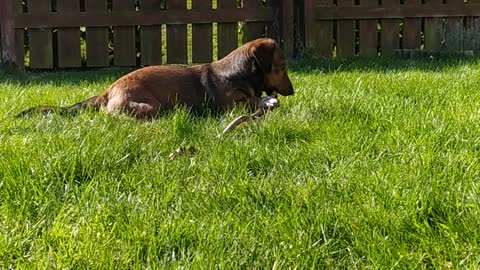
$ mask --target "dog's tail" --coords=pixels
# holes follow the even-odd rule
[[[81,109],[91,108],[97,111],[102,107],[106,106],[108,99],[103,95],[98,95],[100,96],[95,96],[87,99],[83,101],[67,107],[51,106],[41,106],[30,108],[16,115],[16,119],[34,113],[40,113],[44,114],[53,113],[57,113],[61,115],[73,115],[77,113]]]

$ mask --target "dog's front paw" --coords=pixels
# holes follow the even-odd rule
[[[279,107],[280,104],[278,99],[268,96],[261,100],[259,104],[259,108],[269,111],[270,111],[278,107]]]

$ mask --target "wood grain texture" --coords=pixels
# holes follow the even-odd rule
[[[16,61],[17,67],[22,71],[25,67],[25,31],[22,27],[22,29],[16,29],[15,32],[15,45]],[[16,14],[22,14],[23,12],[22,1],[20,0],[15,0],[14,5],[14,9]]]
[[[478,16],[472,16],[465,18],[466,31],[466,35],[464,37],[464,49],[467,50],[472,50],[476,51],[480,50],[480,17]],[[480,0],[469,0],[466,6],[470,6],[472,4],[480,4]]]
[[[281,6],[281,24],[280,28],[281,36],[281,45],[285,53],[288,57],[292,57],[294,52],[295,45],[294,20],[294,0],[283,0]]]
[[[378,41],[377,24],[377,19],[364,19],[359,21],[359,55],[363,57],[368,57],[377,56],[377,45]],[[366,6],[377,6],[377,0],[361,0],[359,5]]]
[[[250,41],[261,37],[265,37],[266,33],[265,32],[265,26],[266,26],[264,22],[245,22],[244,26],[243,27],[243,38],[242,42],[245,43]],[[258,0],[243,0],[243,7],[248,8],[263,8],[263,4]],[[287,1],[289,0],[284,0]]]
[[[171,24],[167,24],[167,63],[172,64],[187,64],[188,60],[187,49],[187,26],[184,24],[177,24],[173,25]],[[185,13],[186,7],[186,2],[183,0],[168,0],[167,3],[167,9],[176,10]]]
[[[218,58],[221,59],[229,53],[238,47],[238,22],[233,22],[231,23],[218,23],[217,29],[218,53]],[[237,0],[217,0],[217,10],[230,9],[237,9]]]
[[[381,56],[394,56],[394,51],[400,48],[400,19],[381,19]],[[383,6],[386,8],[397,8],[400,4],[400,0],[383,0]]]
[[[89,67],[104,67],[109,66],[109,51],[108,44],[109,40],[107,27],[86,27],[86,43],[87,65]],[[102,11],[107,12],[107,0],[85,0],[85,8],[86,12],[95,11],[100,12]]]
[[[425,18],[425,47],[426,50],[435,51],[439,51],[442,49],[443,29],[443,25],[442,18],[433,18]],[[441,4],[444,2],[441,0],[425,0],[425,5]]]
[[[114,66],[136,66],[136,59],[135,36],[135,28],[131,26],[118,26],[113,28],[114,42]],[[113,10],[119,11],[120,10],[127,10],[131,11],[135,10],[135,0],[113,0]]]
[[[48,28],[39,28],[35,29],[29,29],[29,38],[30,60],[30,68],[37,69],[48,69],[53,68],[53,57],[52,34],[52,29]],[[29,5],[30,13],[34,14],[37,12],[50,12],[51,8],[51,4],[49,0],[36,0],[28,3]]]
[[[280,6],[282,2],[281,0],[267,0],[266,3],[265,7],[270,8],[272,11],[272,21],[266,21],[266,37],[272,38],[273,39],[277,41],[281,38],[280,35],[280,23],[281,17],[280,10],[281,12]]]
[[[162,40],[161,25],[149,25],[147,26],[141,26],[140,33],[140,47],[141,65],[144,66],[153,65],[157,65],[162,63]],[[143,11],[161,10],[163,0],[142,0],[140,3],[140,10]]]
[[[326,58],[331,58],[333,55],[333,45],[334,41],[333,37],[334,23],[332,20],[316,20],[314,14],[314,6],[330,7],[334,5],[332,0],[305,0],[304,5],[305,3],[304,11],[305,9],[305,37],[307,49],[308,48],[312,49],[314,54]]]
[[[463,50],[464,28],[463,22],[463,17],[451,17],[446,19],[445,28],[445,45],[446,49],[454,51],[459,51]],[[460,8],[465,6],[463,0],[447,0],[446,5],[447,7],[456,8]]]
[[[403,19],[403,49],[419,49],[421,46],[421,18],[414,18],[408,17]],[[421,4],[421,0],[405,0],[404,6],[412,5],[416,5]]]
[[[133,11],[115,11],[109,12],[101,11],[64,13],[63,15],[47,12],[41,12],[37,14],[20,14],[15,17],[15,28],[37,28],[60,27],[76,27],[85,26],[89,27],[110,26],[127,26],[150,25],[159,25],[163,24],[174,25],[184,25],[190,23],[211,23],[216,22],[220,23],[244,21],[245,22],[265,22],[272,21],[272,10],[269,8],[264,8],[224,9],[215,9],[208,13],[192,10],[170,10],[137,12]]]
[[[343,58],[347,57],[351,57],[355,55],[355,21],[350,19],[342,19],[337,21],[337,33],[336,48],[336,52],[337,56]],[[350,7],[354,4],[353,0],[337,0],[338,6],[343,6]]]
[[[80,29],[73,27],[71,28],[62,28],[58,29],[57,37],[58,59],[58,66],[61,68],[67,68],[80,67],[81,65],[80,35]],[[63,12],[71,12],[80,11],[80,6],[78,1],[66,0],[57,0],[57,11],[60,15]]]
[[[400,19],[405,18],[420,18],[433,17],[437,18],[450,17],[480,16],[480,4],[474,3],[466,5],[456,6],[450,6],[443,4],[424,5],[418,0],[405,0],[405,4],[395,8],[380,7],[376,8],[361,6],[350,6],[322,7],[315,7],[315,17],[317,20],[348,19],[379,19],[396,18]]]
[[[212,23],[205,23],[201,24],[192,24],[192,63],[205,63],[212,62],[213,58],[213,40]],[[192,0],[192,10],[202,11],[206,13],[210,12],[212,9],[212,2],[203,0]]]

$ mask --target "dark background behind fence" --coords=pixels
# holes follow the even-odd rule
[[[445,50],[454,51],[470,50],[478,51],[480,47],[480,0],[368,0],[158,0],[1,0],[0,5],[2,52],[3,58],[15,62],[18,66],[39,69],[121,66],[141,66],[170,63],[188,64],[209,62],[222,57],[245,42],[260,37],[271,37],[278,40],[290,56],[301,54],[311,57],[329,58],[333,57],[374,56],[390,56],[400,49],[419,49],[432,52]]]

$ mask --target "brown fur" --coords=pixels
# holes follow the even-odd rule
[[[29,109],[19,114],[20,116],[37,111],[45,113],[56,112],[63,114],[75,113],[80,109],[90,107],[97,110],[105,110],[110,113],[126,112],[138,118],[148,118],[155,117],[161,109],[169,109],[178,104],[185,105],[195,110],[201,110],[206,107],[217,109],[227,109],[237,103],[246,104],[252,109],[256,109],[263,92],[269,94],[274,91],[285,96],[294,94],[294,90],[287,73],[286,64],[286,58],[280,47],[271,39],[264,38],[255,40],[245,44],[222,59],[213,63],[188,67],[178,66],[154,66],[142,68],[125,75],[112,84],[103,94],[93,97],[69,107],[38,107]]]

